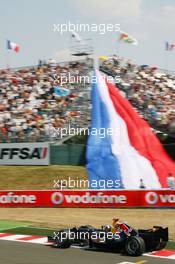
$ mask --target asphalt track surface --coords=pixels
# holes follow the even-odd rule
[[[164,264],[169,264],[174,263],[174,260],[159,258],[142,256],[140,257],[130,257],[121,255],[117,253],[93,251],[82,249],[77,248],[61,249],[54,248],[50,246],[25,243],[10,241],[0,241],[0,264],[70,264],[115,264],[123,262],[127,262],[139,264],[145,263]]]

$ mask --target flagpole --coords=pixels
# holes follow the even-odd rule
[[[121,46],[120,39],[118,42],[118,55],[117,53],[118,57],[120,54],[120,47],[121,49],[120,44]]]
[[[118,42],[118,51],[117,49],[118,54],[117,54],[119,57],[120,51],[121,46],[120,48],[121,42],[120,37],[121,31],[119,31]]]
[[[8,40],[6,40],[6,65],[7,69],[10,69],[10,55],[9,51],[10,51],[8,47]]]
[[[169,59],[171,55],[172,50],[167,50],[167,54],[165,62],[165,70],[167,70],[168,72],[169,68]]]
[[[164,64],[164,70],[166,70],[167,69],[167,65],[168,53],[170,51],[166,50],[165,51]]]
[[[8,48],[6,51],[6,68],[9,69],[10,69],[10,56]]]

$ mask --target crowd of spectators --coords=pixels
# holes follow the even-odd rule
[[[100,69],[104,72],[113,76],[118,76],[119,82],[117,86],[121,89],[132,104],[140,113],[154,128],[169,134],[175,137],[175,75],[172,73],[168,73],[159,69],[156,67],[150,67],[146,65],[139,66],[134,64],[130,61],[122,58],[116,55],[114,55],[106,59],[100,61]]]
[[[59,135],[52,132],[59,128],[74,127],[87,127],[90,120],[90,83],[75,82],[82,76],[90,76],[93,68],[93,63],[90,59],[88,60],[58,64],[53,59],[47,62],[39,61],[38,66],[15,69],[6,69],[0,70],[0,142],[22,142],[43,141],[59,139]],[[104,72],[113,76],[118,76],[119,82],[117,85],[132,104],[149,123],[156,129],[175,136],[175,75],[161,71],[155,67],[150,67],[146,65],[139,66],[134,64],[130,61],[115,55],[100,61],[100,69]],[[55,87],[65,88],[69,90],[69,94],[65,96],[58,96],[55,92]],[[74,82],[70,82],[68,76],[74,76]],[[64,80],[64,85],[61,81]]]
[[[53,135],[49,132],[61,127],[65,127],[69,125],[76,126],[86,124],[87,126],[88,119],[87,90],[88,84],[66,82],[66,76],[70,74],[77,78],[82,75],[88,75],[92,69],[92,63],[90,60],[84,61],[71,62],[62,64],[56,64],[54,60],[49,60],[47,63],[40,61],[38,65],[34,67],[29,67],[17,69],[8,69],[0,70],[0,142],[10,142],[41,141],[52,140]],[[69,90],[69,95],[65,96],[57,96],[55,93],[54,87],[64,87]],[[64,84],[61,84],[60,77],[65,77]]]

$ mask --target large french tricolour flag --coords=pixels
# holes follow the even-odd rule
[[[91,132],[88,139],[87,150],[87,169],[90,182],[92,189],[95,181],[103,180],[109,183],[105,185],[108,189],[119,188],[136,189],[140,188],[141,180],[145,187],[150,189],[165,188],[167,187],[167,178],[169,174],[175,175],[175,164],[170,158],[153,132],[147,122],[143,120],[126,99],[121,95],[119,90],[113,84],[106,81],[103,75],[98,70],[95,73],[92,90],[92,117]],[[102,136],[101,132],[102,128],[106,130],[106,135]],[[120,181],[120,186],[115,183]]]

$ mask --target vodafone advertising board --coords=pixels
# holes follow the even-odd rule
[[[8,190],[6,191],[0,191],[0,207],[175,207],[175,190],[115,190],[117,191],[110,190],[106,191],[100,190],[93,191],[87,190],[78,191],[64,190],[49,190],[37,191],[33,190],[29,191],[18,191]]]
[[[37,142],[39,143],[10,143],[8,144],[4,143],[0,144],[0,165],[49,165],[50,161],[50,152],[49,143],[41,143]]]

